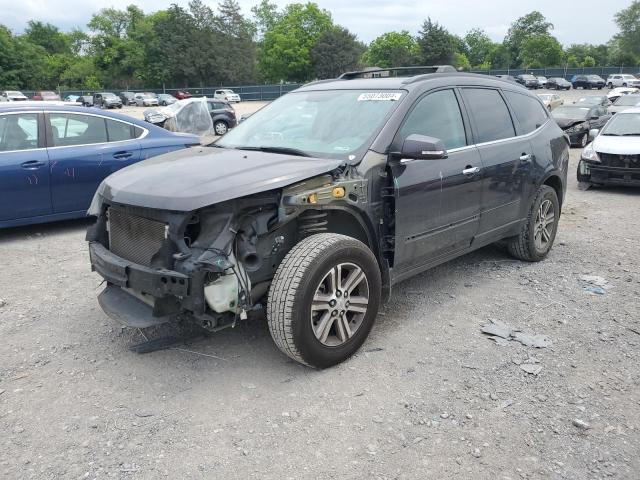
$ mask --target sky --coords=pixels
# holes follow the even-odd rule
[[[614,13],[630,5],[631,0],[580,0],[578,9],[575,1],[545,0],[322,0],[315,0],[320,7],[330,11],[335,22],[347,28],[358,36],[360,40],[367,42],[388,31],[406,30],[415,35],[420,29],[421,23],[428,16],[446,27],[450,32],[461,35],[473,28],[482,28],[495,41],[502,41],[512,21],[533,10],[539,10],[555,27],[553,33],[564,46],[574,43],[606,43],[617,31],[613,18]],[[51,23],[65,30],[75,27],[84,28],[92,14],[108,6],[123,8],[132,2],[148,13],[176,3],[186,6],[189,0],[0,0],[0,22],[18,34],[24,29],[28,20],[33,19]],[[238,0],[245,14],[250,14],[250,8],[259,0]],[[219,3],[214,0],[203,0],[207,4],[214,7]],[[292,3],[285,0],[274,0],[280,6]]]

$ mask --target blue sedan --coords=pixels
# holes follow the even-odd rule
[[[200,144],[197,136],[172,133],[158,127],[120,114],[62,105],[49,105],[29,106],[13,103],[0,105],[0,228],[84,217],[95,191],[103,179],[115,171],[139,161],[158,155]]]

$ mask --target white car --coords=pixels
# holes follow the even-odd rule
[[[15,101],[25,101],[29,99],[23,94],[19,91],[3,91],[1,95],[4,99],[4,100],[12,102]]]
[[[155,94],[149,93],[137,93],[133,96],[137,106],[149,107],[152,106],[158,106],[159,104],[158,98]]]
[[[640,89],[631,87],[619,87],[612,90],[607,94],[607,98],[612,101],[614,101],[618,98],[623,95],[640,93]]]
[[[238,103],[241,102],[241,98],[239,94],[235,93],[232,89],[219,89],[214,92],[214,98],[220,100],[224,100],[228,102],[234,102]]]
[[[633,75],[629,74],[613,74],[608,77],[606,83],[609,88],[620,87],[640,87],[640,80]]]
[[[547,77],[543,76],[539,76],[538,75],[537,80],[538,78],[539,88],[546,88],[547,82]]]
[[[584,148],[578,165],[577,176],[578,181],[590,185],[603,185],[608,184],[634,186],[640,186],[640,107],[628,109],[612,117],[601,130],[591,130],[589,136],[594,140]]]
[[[608,109],[609,113],[616,114],[629,109],[640,105],[640,94],[630,94],[628,95],[624,95],[618,98]]]

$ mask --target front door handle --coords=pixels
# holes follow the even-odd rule
[[[133,154],[132,152],[124,151],[120,151],[122,152],[118,152],[114,153],[113,158],[118,159],[125,159],[130,158]]]
[[[524,163],[529,162],[532,158],[531,154],[525,154],[523,153],[519,158],[520,162]]]
[[[22,162],[21,166],[22,168],[30,170],[34,170],[39,168],[45,165],[45,163],[41,161],[33,160],[30,161]]]
[[[480,172],[481,169],[478,167],[474,167],[468,166],[461,172],[465,175],[468,176],[472,176]]]

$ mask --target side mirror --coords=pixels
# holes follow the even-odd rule
[[[597,137],[599,133],[599,129],[590,129],[589,132],[588,137],[590,141],[592,141]]]
[[[593,120],[598,120],[599,118],[599,116],[595,115],[593,116],[591,116],[590,119]]]
[[[400,155],[401,159],[429,160],[430,159],[443,159],[448,157],[447,152],[443,142],[439,139],[419,134],[411,134],[404,141]]]

